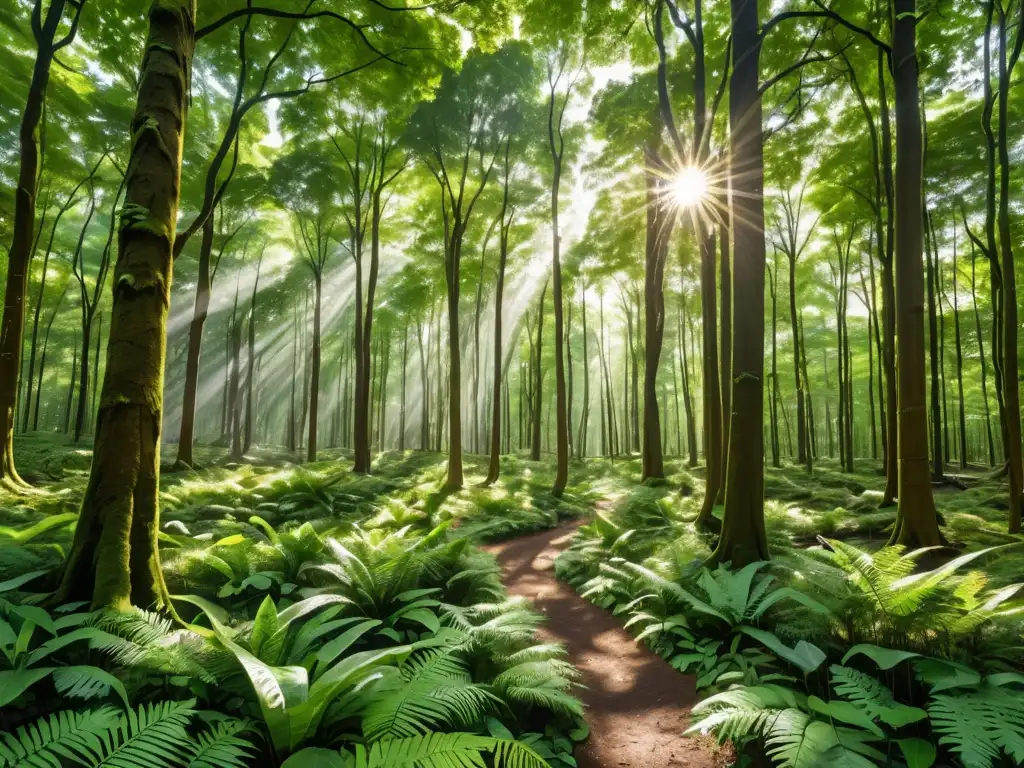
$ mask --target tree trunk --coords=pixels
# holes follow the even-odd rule
[[[74,402],[75,382],[77,376],[78,366],[78,334],[75,330],[73,346],[73,356],[72,365],[65,402],[63,426],[63,432],[65,435],[69,434],[71,426],[71,414]]]
[[[590,369],[589,342],[587,324],[586,282],[582,279],[581,288],[581,312],[583,351],[583,395],[582,412],[579,425],[577,444],[577,454],[580,459],[586,458],[587,454],[588,432],[590,408]]]
[[[1009,157],[1008,120],[1008,107],[1011,76],[1007,60],[1007,19],[1006,12],[1001,3],[998,8],[999,18],[999,48],[998,131],[997,142],[1000,173],[997,221],[999,237],[1002,278],[1003,346],[1002,362],[1006,435],[1004,450],[1008,465],[1007,475],[1009,490],[1009,533],[1020,533],[1022,528],[1022,496],[1024,489],[1024,459],[1022,454],[1018,359],[1018,310],[1016,292],[1016,280],[1009,208],[1011,166]],[[1021,30],[1017,29],[1018,40],[1015,54],[1019,53]],[[1024,15],[1018,13],[1018,24],[1024,24]]]
[[[248,347],[247,362],[245,421],[243,444],[243,452],[248,452],[252,444],[254,433],[254,411],[255,345],[256,300],[257,296],[262,258],[262,253],[257,264],[257,271],[251,296],[249,316],[247,326],[247,343]]]
[[[923,153],[916,48],[916,0],[894,0],[893,54],[896,110],[895,269],[895,283],[899,298],[896,304],[896,331],[899,365],[897,370],[899,414],[897,445],[899,456],[899,480],[897,517],[890,541],[913,548],[942,544],[928,470],[927,411],[925,404],[924,317],[924,276],[922,267]]]
[[[533,373],[534,381],[532,403],[533,403],[531,448],[530,459],[539,462],[541,451],[543,384],[542,348],[544,312],[544,301],[548,284],[545,279],[539,299],[537,314],[536,343],[534,349]]]
[[[59,311],[61,304],[66,293],[66,284],[47,322],[44,337],[42,353],[38,375],[37,395],[34,403],[34,407],[32,417],[32,431],[38,431],[39,427],[40,394],[42,393],[42,385],[44,378],[46,355],[50,333],[54,321]]]
[[[194,464],[193,445],[195,438],[195,419],[197,403],[199,369],[204,325],[208,316],[211,298],[210,259],[215,231],[214,216],[209,216],[203,224],[193,311],[189,329],[181,419],[180,423],[176,465],[190,467]]]
[[[674,215],[666,208],[666,182],[656,175],[653,162],[649,159],[645,176],[647,200],[647,221],[645,245],[644,330],[645,334],[644,403],[643,407],[644,417],[642,467],[642,481],[651,478],[664,479],[665,475],[662,450],[662,434],[657,393],[657,376],[660,365],[665,323],[664,274]],[[634,424],[634,440],[639,437]],[[649,147],[648,151],[652,156],[655,149]]]
[[[162,413],[162,388],[174,236],[180,182],[182,141],[186,118],[195,29],[195,0],[154,0],[149,11],[149,35],[141,68],[133,126],[133,147],[127,169],[125,208],[146,214],[122,212],[118,254],[113,286],[113,300],[107,362],[98,418],[92,467],[79,521],[54,604],[88,598],[93,608],[127,609],[131,605],[152,609],[169,608],[169,598],[160,567],[158,543],[159,454]]]
[[[13,450],[13,437],[15,425],[29,268],[32,252],[36,200],[41,156],[41,126],[51,65],[58,46],[54,40],[64,12],[65,0],[52,0],[37,33],[37,52],[19,131],[19,174],[15,197],[14,233],[8,261],[3,314],[0,324],[0,484],[23,485],[16,469]]]
[[[722,439],[723,419],[721,385],[719,375],[717,296],[715,274],[716,238],[709,232],[698,233],[701,253],[701,274],[700,278],[701,294],[703,356],[702,374],[703,378],[703,409],[705,472],[705,495],[701,510],[694,523],[698,529],[716,531],[721,525],[712,512],[724,480],[724,465],[722,459]]]
[[[680,365],[680,374],[682,383],[687,436],[687,446],[689,457],[688,466],[695,467],[698,461],[698,455],[696,432],[696,423],[694,417],[693,399],[691,394],[686,330],[687,326],[686,308],[685,303],[681,300],[683,306],[679,320],[679,329],[681,357],[679,361]]]
[[[963,363],[961,330],[959,312],[956,230],[954,224],[953,235],[953,306],[955,357],[958,407],[959,441],[959,461],[961,470],[966,470],[968,466],[968,458],[963,380]]]
[[[733,203],[727,192],[724,220],[720,227],[721,265],[720,281],[721,299],[721,352],[720,356],[722,396],[722,457],[723,476],[727,469],[731,436],[731,422],[734,411],[732,403],[733,389],[734,342],[733,337],[732,279],[730,256],[730,226],[728,220]],[[717,504],[725,504],[726,484],[724,480],[719,487]],[[761,203],[763,220],[763,201]],[[762,295],[761,302],[762,307],[764,303]],[[760,282],[763,284],[763,273]],[[759,376],[763,378],[763,371]]]
[[[230,456],[233,461],[240,461],[243,456],[243,450],[241,436],[242,393],[241,388],[241,365],[242,325],[237,315],[237,287],[236,298],[231,317],[231,362],[228,399],[229,427],[231,442]]]
[[[981,383],[984,406],[986,434],[989,466],[993,468],[996,464],[996,458],[991,421],[987,383],[987,373],[984,349],[984,340],[980,316],[977,303],[976,278],[976,265],[977,257],[972,242],[971,287],[972,303],[979,351],[981,374]]]
[[[729,445],[724,516],[721,535],[710,562],[731,564],[734,569],[769,558],[763,507],[764,333],[765,248],[763,194],[763,149],[761,99],[759,92],[759,57],[761,44],[757,6],[744,0],[731,0],[733,47],[733,67],[730,85],[730,159],[732,220],[734,235],[733,251],[735,262],[732,300],[737,308],[731,346],[733,364],[729,370],[732,386]]]
[[[772,355],[771,370],[770,432],[770,439],[772,455],[772,465],[777,468],[781,467],[780,454],[778,420],[778,384],[777,361],[777,313],[776,309],[777,297],[777,267],[773,270],[769,268],[769,288],[772,309],[771,314],[772,323],[771,338]],[[797,338],[794,333],[794,343]]]
[[[894,269],[895,249],[895,197],[893,169],[891,125],[885,75],[887,68],[887,60],[884,51],[878,48],[876,66],[878,81],[882,146],[882,174],[886,205],[885,256],[881,273],[883,328],[883,357],[886,387],[885,405],[886,421],[885,431],[888,450],[885,455],[885,470],[886,480],[880,507],[892,505],[897,498],[899,485],[899,426],[898,371],[896,365],[896,321],[897,313]]]
[[[927,283],[927,305],[929,332],[930,394],[930,409],[932,456],[931,478],[933,482],[942,482],[944,470],[942,439],[942,423],[940,405],[939,360],[939,339],[938,334],[935,289],[935,271],[927,226],[928,215],[926,210],[922,210],[924,226],[926,275]]]

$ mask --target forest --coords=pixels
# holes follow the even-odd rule
[[[1024,249],[1024,0],[31,0],[0,0],[0,672],[0,768],[632,768],[780,766],[784,768],[1003,768],[1024,765],[1024,466],[1020,390],[1022,335],[1015,252]]]

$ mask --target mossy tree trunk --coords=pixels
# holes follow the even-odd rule
[[[55,601],[89,600],[93,608],[127,609],[131,605],[149,608],[169,608],[169,599],[161,571],[157,538],[159,530],[159,458],[166,335],[172,268],[172,253],[180,187],[181,162],[195,34],[196,0],[154,0],[149,9],[149,33],[140,73],[136,108],[132,123],[133,144],[127,171],[125,206],[122,210],[105,376],[100,400],[92,467],[80,517]]]

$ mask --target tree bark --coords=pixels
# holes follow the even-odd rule
[[[924,276],[922,266],[923,154],[916,46],[916,0],[894,0],[893,51],[896,113],[895,234],[895,283],[899,298],[896,304],[896,331],[899,365],[897,370],[899,414],[898,427],[899,479],[897,516],[890,542],[914,548],[941,544],[944,540],[939,530],[928,469],[927,410],[925,404],[924,317]]]
[[[132,605],[152,609],[171,607],[161,571],[157,540],[159,529],[159,457],[166,333],[172,266],[172,253],[180,185],[182,143],[188,104],[189,82],[195,38],[195,0],[154,0],[149,9],[149,33],[137,89],[137,104],[132,124],[133,145],[127,171],[125,206],[122,212],[106,369],[99,411],[90,478],[55,604],[86,598],[94,608],[126,609]]]
[[[765,247],[763,193],[763,145],[761,99],[759,92],[759,59],[761,43],[757,5],[742,0],[731,0],[733,52],[733,66],[730,83],[730,165],[734,266],[733,291],[730,299],[737,309],[732,337],[732,364],[730,371],[732,386],[729,447],[722,533],[710,560],[713,564],[729,562],[734,569],[769,558],[763,506],[764,334]]]

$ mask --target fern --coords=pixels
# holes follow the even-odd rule
[[[98,709],[79,712],[64,711],[49,715],[25,726],[19,727],[15,733],[0,733],[0,768],[19,766],[45,768],[60,768],[63,759],[95,762],[95,754],[91,747],[112,730],[118,722],[118,710],[112,707],[102,707]]]
[[[966,768],[986,768],[1000,759],[1003,752],[1010,756],[1016,764],[1024,764],[1024,702],[1018,692],[990,684],[984,684],[975,690],[956,695],[935,694],[929,703],[928,710],[934,731],[940,735],[939,743],[945,745],[958,755]]]
[[[187,730],[188,722],[193,712],[194,700],[180,702],[168,701],[139,706],[137,711],[129,709],[110,734],[114,745],[98,764],[96,768],[152,768],[156,759],[158,765],[174,766],[186,764],[190,757],[190,741]]]
[[[219,721],[210,729],[198,734],[195,744],[195,751],[187,768],[245,768],[254,746],[237,736],[251,729],[252,725],[249,720],[232,720]]]
[[[432,649],[408,661],[402,670],[405,683],[397,690],[384,694],[369,704],[363,717],[363,732],[368,740],[375,741],[386,738],[409,737],[445,727],[455,727],[471,724],[490,712],[499,700],[484,688],[474,685],[464,664],[455,657],[453,649]]]
[[[435,733],[401,739],[390,739],[373,744],[368,751],[361,745],[356,747],[355,768],[446,768],[478,768],[483,764],[481,756],[485,753],[493,754],[495,768],[549,768],[548,764],[533,750],[523,743],[506,739],[499,739],[463,733]]]

